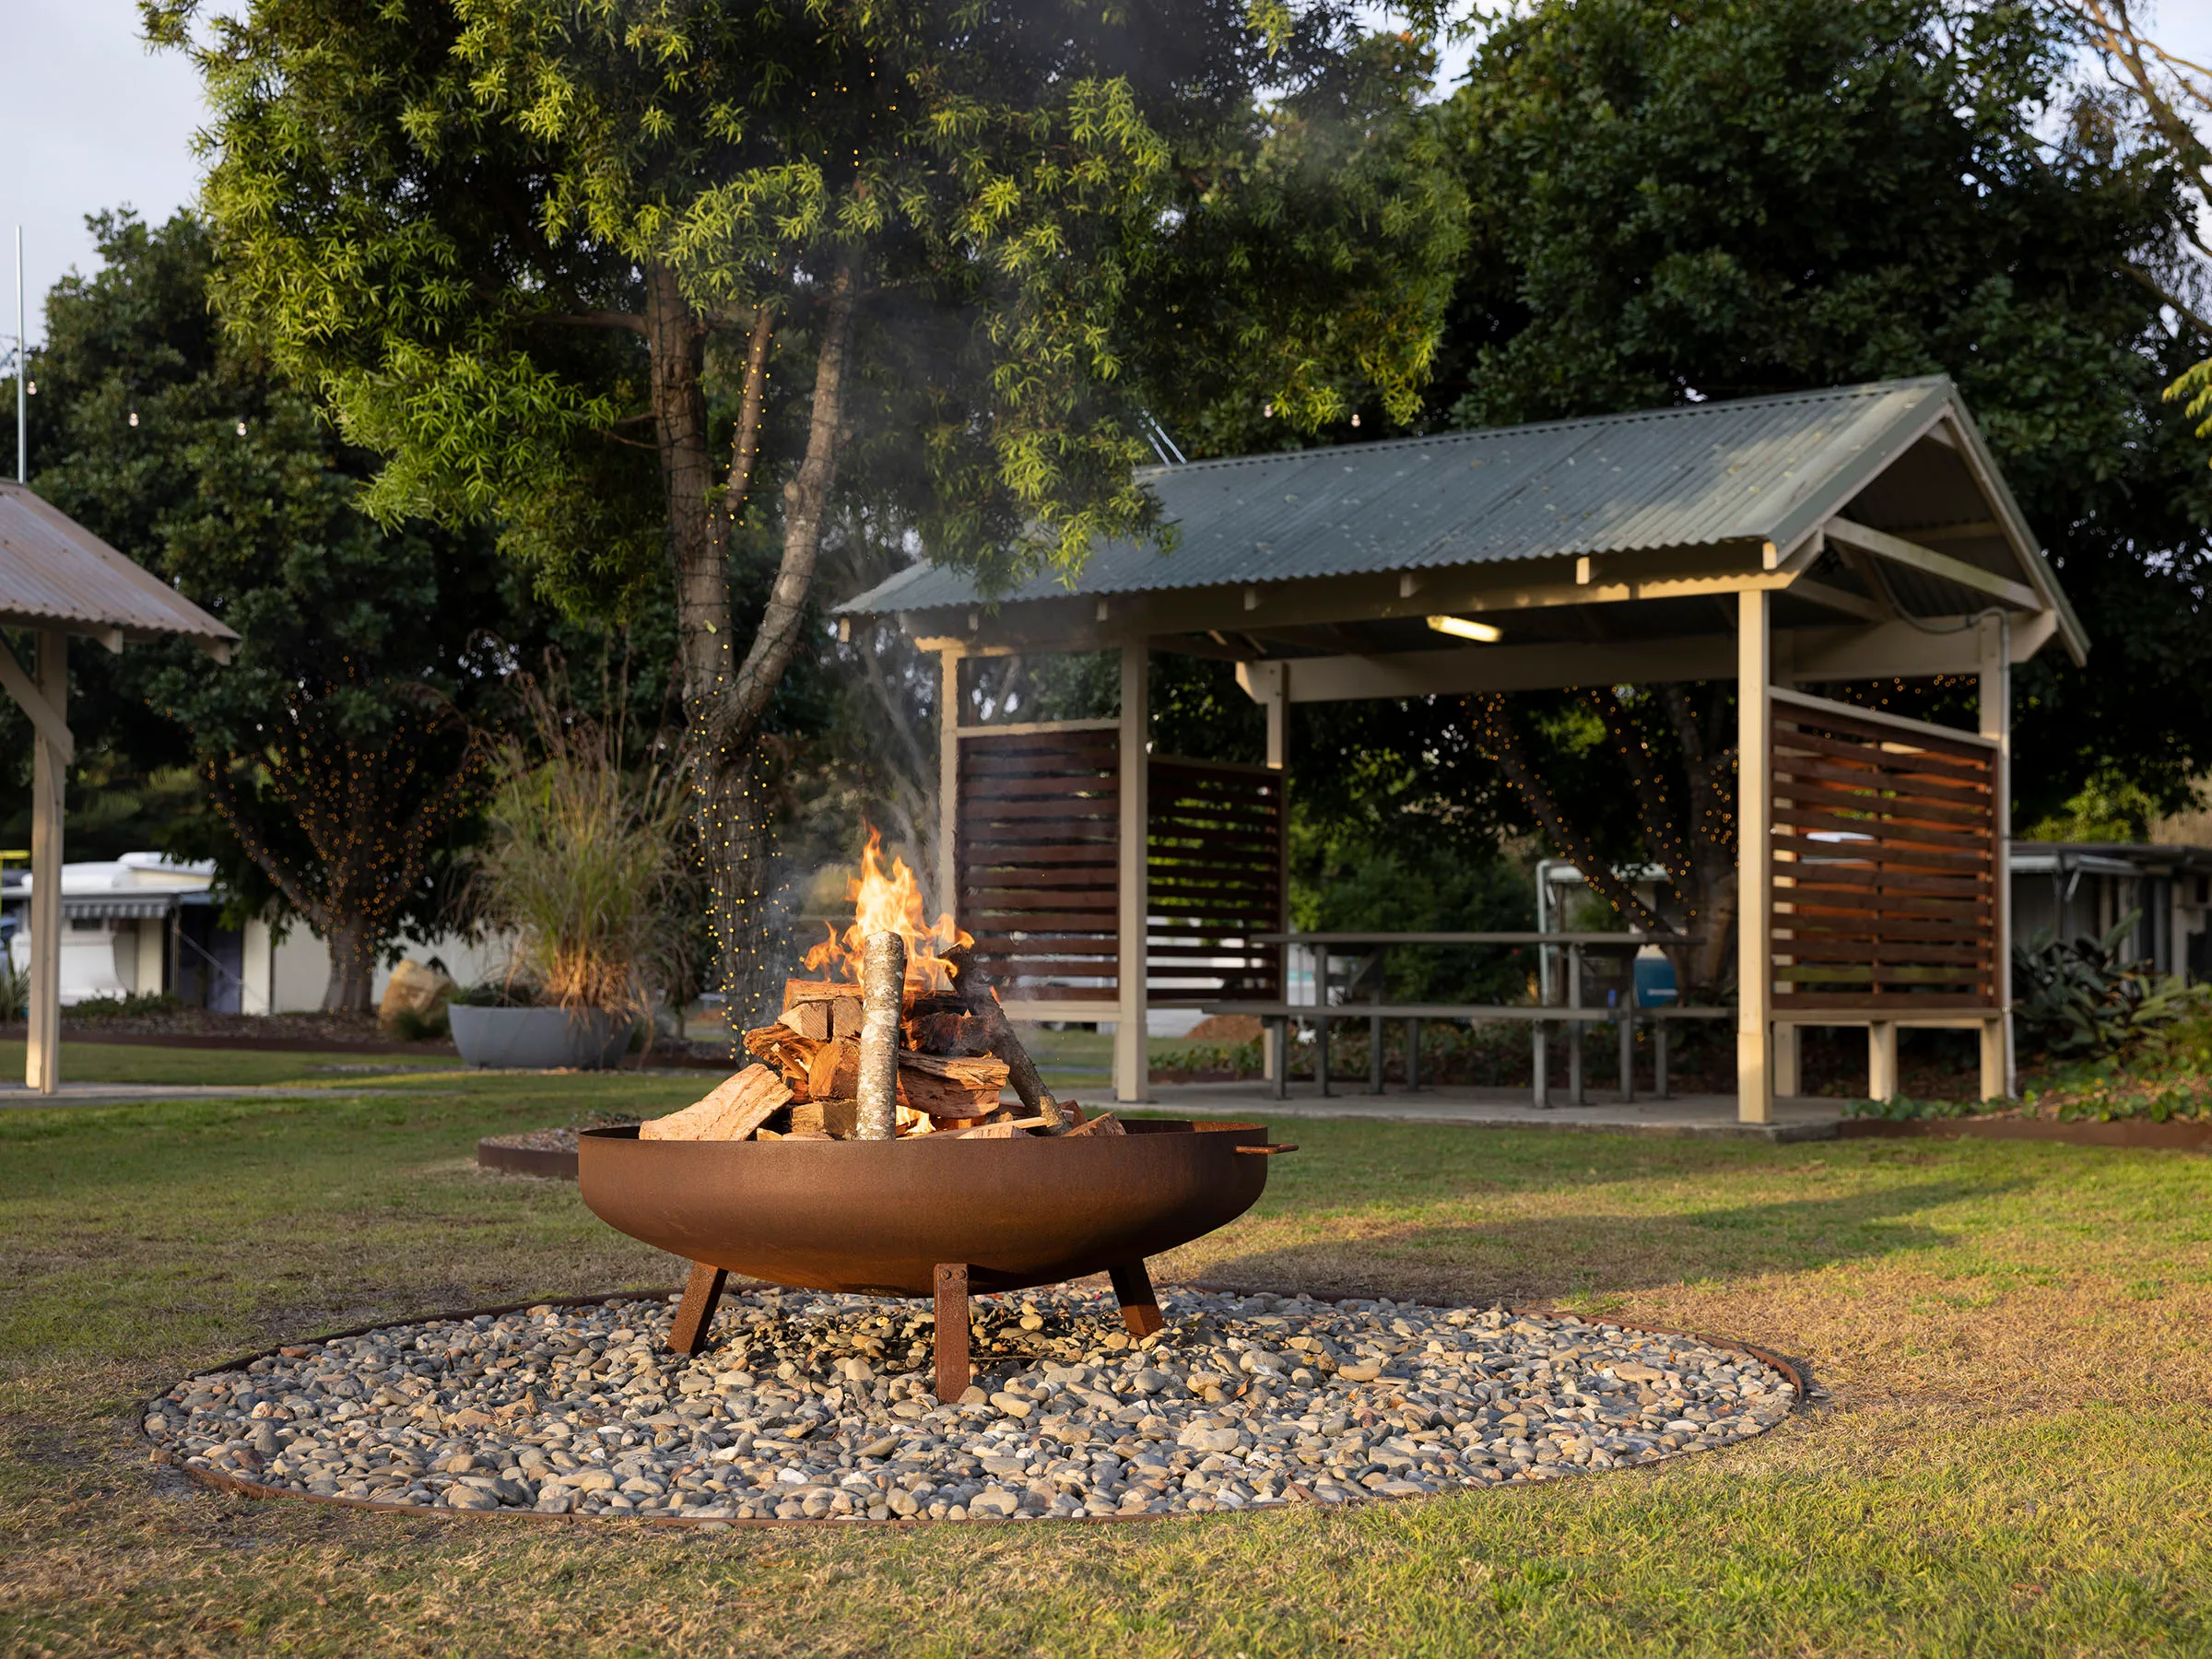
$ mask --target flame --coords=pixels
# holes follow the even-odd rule
[[[848,883],[846,897],[855,907],[855,921],[840,935],[834,926],[829,927],[827,939],[806,953],[804,963],[810,971],[828,971],[857,983],[861,980],[864,940],[876,933],[896,932],[904,938],[907,949],[906,982],[908,996],[952,989],[952,972],[938,952],[973,944],[972,936],[957,927],[949,912],[928,922],[917,880],[903,860],[893,856],[888,874],[882,865],[880,832],[871,827],[862,859],[862,875]]]

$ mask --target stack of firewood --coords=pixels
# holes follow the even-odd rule
[[[900,987],[891,1138],[941,1134],[977,1138],[1009,1138],[1032,1135],[1118,1135],[1124,1131],[1110,1112],[1086,1116],[1080,1105],[1053,1099],[981,976],[963,957],[957,965],[969,991],[919,992],[895,973],[889,982]],[[869,1008],[862,987],[845,981],[787,981],[780,1021],[745,1032],[743,1047],[755,1060],[694,1105],[641,1126],[644,1139],[878,1139],[864,1133],[865,1084],[862,1037]]]

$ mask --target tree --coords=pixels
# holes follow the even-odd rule
[[[216,109],[206,199],[226,249],[223,304],[285,367],[321,387],[348,437],[386,457],[370,499],[377,512],[492,524],[545,592],[574,610],[620,612],[665,571],[674,591],[688,739],[723,982],[741,1006],[759,993],[771,788],[761,733],[807,622],[823,539],[855,453],[875,456],[867,491],[892,494],[933,558],[1006,575],[1075,565],[1098,535],[1150,534],[1155,506],[1135,480],[1147,367],[1188,360],[1213,375],[1193,405],[1263,406],[1309,430],[1368,404],[1412,417],[1458,236],[1455,186],[1430,151],[1371,121],[1324,167],[1326,110],[1406,119],[1416,82],[1402,50],[1359,49],[1347,5],[1038,5],[994,11],[931,0],[886,8],[852,0],[399,0],[371,9],[330,0],[255,0],[197,51]],[[762,600],[740,627],[731,591],[755,547],[773,568]],[[155,38],[186,45],[195,0],[148,0]],[[1271,300],[1291,298],[1265,352],[1247,349]]]
[[[148,766],[190,756],[215,818],[192,813],[171,827],[171,849],[222,853],[226,885],[257,909],[265,900],[305,922],[331,950],[325,1008],[365,1009],[378,949],[403,923],[430,919],[455,821],[474,806],[480,711],[499,682],[496,645],[486,630],[515,631],[498,568],[461,537],[420,527],[386,531],[359,510],[365,457],[344,449],[310,398],[287,387],[253,352],[225,341],[208,310],[212,249],[205,227],[186,214],[153,229],[123,213],[93,220],[103,265],[90,276],[66,276],[49,296],[35,485],[50,500],[228,623],[241,636],[233,662],[220,668],[184,645],[135,646],[114,660],[77,653],[73,678],[85,698],[81,728],[103,732]]]
[[[2016,782],[2022,822],[2051,810],[2093,779],[2119,772],[2170,806],[2212,758],[2212,706],[2200,695],[2212,657],[2204,614],[2208,493],[2182,418],[2159,396],[2197,347],[2173,327],[2143,268],[2174,255],[2190,227],[2168,163],[2116,126],[2105,103],[2071,94],[2073,36],[2055,9],[1896,0],[1546,0],[1488,35],[1451,107],[1470,199],[1471,241],[1440,359],[1438,390],[1454,425],[1507,423],[1939,371],[1958,380],[2084,618],[2094,645],[2088,671],[2041,659],[2018,677]],[[1734,877],[1726,858],[1669,853],[1693,820],[1723,853],[1728,688],[1617,696],[1607,690],[1496,700],[1458,718],[1520,787],[1520,816],[1594,865],[1630,853],[1665,864],[1699,932],[1724,938]],[[1440,786],[1482,794],[1495,785],[1473,768]]]

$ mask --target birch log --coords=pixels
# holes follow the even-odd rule
[[[895,1137],[897,1105],[897,1065],[903,1006],[906,951],[902,936],[887,932],[871,935],[864,944],[863,969],[864,1014],[860,1037],[856,1094],[858,1104],[857,1140],[888,1140]]]

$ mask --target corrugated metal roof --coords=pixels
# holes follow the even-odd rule
[[[126,636],[183,635],[218,642],[235,641],[236,633],[22,485],[0,481],[0,621],[12,626],[47,626],[81,633],[121,629]]]
[[[1784,544],[1850,500],[1902,438],[1955,394],[1947,377],[1936,376],[1626,414],[1204,462],[1143,473],[1180,535],[1171,555],[1127,543],[1101,544],[1071,586],[1047,574],[996,596],[1012,603],[1079,594],[1100,595],[1766,540]],[[838,609],[870,614],[968,604],[982,596],[971,577],[920,564]]]

